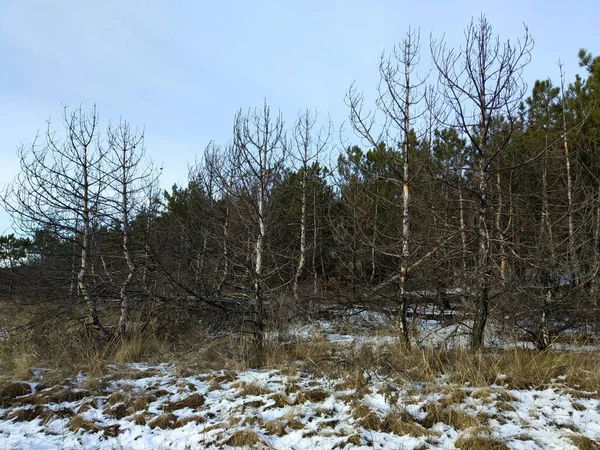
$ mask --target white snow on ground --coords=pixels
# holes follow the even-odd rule
[[[558,386],[542,390],[507,390],[499,385],[480,389],[467,386],[450,386],[441,382],[436,386],[417,384],[395,385],[385,380],[373,380],[357,392],[349,383],[297,373],[273,371],[213,372],[188,376],[177,376],[175,368],[167,365],[153,366],[139,364],[126,367],[129,377],[117,378],[101,393],[87,393],[80,400],[56,402],[40,406],[56,389],[50,388],[14,399],[13,404],[0,410],[0,449],[174,449],[233,448],[251,441],[256,448],[289,449],[453,449],[457,440],[478,433],[503,441],[510,449],[576,449],[570,438],[580,434],[600,442],[600,394],[578,392]],[[469,415],[473,423],[466,421],[467,427],[432,421],[431,405],[439,405],[447,411],[460,411]],[[56,414],[20,421],[19,413],[35,407],[56,410]],[[73,430],[73,416],[78,410],[80,418],[98,426],[94,431]],[[400,417],[400,425],[386,425],[384,417]],[[165,419],[163,424],[152,423],[158,417]],[[146,399],[136,407],[135,399]],[[401,428],[407,423],[413,428]]]

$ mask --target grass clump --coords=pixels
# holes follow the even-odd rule
[[[39,418],[43,424],[55,417],[55,413],[51,410],[45,406],[40,405],[36,405],[28,408],[20,408],[10,412],[5,416],[8,420],[12,420],[18,422],[32,421]],[[71,410],[71,416],[73,413]]]
[[[177,418],[173,413],[165,412],[154,419],[147,424],[152,429],[158,428],[165,429],[172,429],[176,428]]]
[[[224,443],[233,447],[252,447],[258,444],[261,440],[257,433],[251,430],[244,429],[246,430],[238,430],[233,433]]]
[[[353,408],[352,413],[353,418],[357,421],[358,425],[368,430],[373,430],[377,431],[381,430],[382,425],[380,417],[367,405],[363,404],[359,404]]]
[[[286,423],[282,421],[277,420],[273,420],[265,423],[264,427],[269,434],[281,437],[285,435],[286,433]]]
[[[198,415],[192,415],[182,418],[178,419],[176,423],[176,428],[182,427],[190,423],[200,424],[205,422],[206,421],[202,416]]]
[[[32,393],[31,387],[28,383],[18,382],[12,382],[5,385],[0,391],[0,406],[3,407],[9,406],[15,403],[15,399]]]
[[[241,382],[239,387],[241,388],[240,395],[244,397],[251,396],[258,396],[268,394],[272,392],[268,388],[257,383],[247,383]],[[237,387],[239,386],[231,386],[233,387]]]
[[[476,428],[473,432],[464,434],[458,437],[454,445],[457,449],[466,450],[509,450],[509,447],[503,442],[490,436],[490,430],[486,428]]]
[[[441,422],[446,424],[458,430],[468,429],[467,428],[479,426],[480,423],[477,417],[471,415],[458,408],[452,407],[446,407],[434,402],[429,402],[424,405],[423,409],[427,416],[419,422],[426,428],[430,428]]]
[[[115,405],[110,406],[110,405],[104,408],[103,413],[108,416],[117,419],[121,419],[127,416],[135,413],[135,410],[131,407],[124,403],[120,403]]]
[[[322,389],[314,389],[310,390],[303,390],[299,391],[296,395],[296,404],[298,404],[306,402],[319,403],[327,399],[330,395],[328,392]]]
[[[569,437],[574,446],[581,450],[600,450],[600,443],[582,435],[577,435]]]
[[[194,393],[183,399],[178,401],[170,401],[166,402],[163,406],[163,411],[169,412],[185,408],[198,409],[205,404],[205,400],[203,396],[197,393]]]
[[[402,410],[390,411],[383,419],[381,423],[381,431],[394,434],[401,436],[409,435],[415,437],[419,437],[431,435],[430,431],[425,429],[414,420],[413,416],[407,412]]]
[[[90,421],[83,419],[80,415],[76,415],[68,422],[67,427],[70,431],[75,432],[82,430],[93,433],[103,431],[102,427]]]

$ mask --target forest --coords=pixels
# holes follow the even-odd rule
[[[334,316],[361,309],[383,310],[397,318],[403,343],[410,346],[410,319],[436,310],[453,312],[453,320],[469,323],[471,348],[482,348],[489,317],[501,321],[544,350],[556,335],[570,329],[592,336],[600,327],[600,298],[598,294],[600,255],[600,59],[582,48],[577,56],[586,76],[568,80],[539,79],[529,91],[521,77],[534,43],[526,28],[518,41],[500,41],[484,16],[468,25],[461,48],[448,48],[443,40],[429,42],[432,67],[419,67],[422,49],[419,32],[410,29],[399,44],[381,57],[375,103],[367,105],[359,86],[349,86],[345,100],[356,145],[337,137],[337,128],[323,115],[307,110],[288,123],[267,104],[234,115],[232,140],[222,144],[211,142],[190,167],[188,184],[159,192],[160,171],[145,158],[143,131],[123,120],[102,129],[96,109],[64,109],[63,124],[18,149],[22,170],[1,198],[22,234],[2,236],[2,299],[28,312],[27,321],[11,321],[16,328],[77,327],[103,341],[132,335],[151,325],[159,332],[188,329],[199,322],[242,330],[261,348],[265,331],[298,318]]]
[[[161,190],[161,170],[146,156],[145,129],[122,119],[104,124],[96,107],[64,108],[62,120],[17,149],[21,171],[0,193],[0,202],[13,219],[15,233],[0,236],[0,443],[7,448],[288,448],[473,449],[485,450],[562,448],[596,450],[600,441],[600,161],[600,57],[583,48],[576,54],[583,74],[568,80],[559,61],[556,70],[527,87],[522,74],[532,58],[534,41],[526,26],[518,39],[501,40],[484,15],[467,25],[461,46],[452,48],[442,39],[422,40],[419,29],[409,29],[394,48],[383,53],[378,66],[379,84],[373,93],[354,83],[346,89],[347,122],[335,125],[326,114],[308,109],[286,119],[267,103],[234,113],[231,138],[226,142],[210,142],[189,165],[188,184]]]

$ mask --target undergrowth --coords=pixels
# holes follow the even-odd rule
[[[279,339],[277,333],[272,333],[262,349],[255,349],[249,336],[234,332],[215,337],[207,337],[205,330],[200,328],[180,334],[176,339],[150,332],[138,333],[126,340],[117,339],[107,342],[100,342],[76,329],[36,331],[7,337],[0,341],[0,373],[4,378],[27,379],[36,376],[36,368],[44,369],[46,378],[62,378],[83,372],[91,379],[108,374],[108,368],[133,362],[164,363],[174,364],[181,375],[209,370],[225,370],[237,371],[259,366],[288,373],[299,371],[342,381],[346,387],[359,391],[367,387],[373,377],[384,377],[413,382],[434,382],[442,377],[449,383],[479,387],[498,385],[519,389],[557,385],[595,392],[600,384],[600,358],[596,352],[511,349],[491,349],[473,352],[460,348],[451,349],[435,348],[408,348],[402,344],[383,340],[376,344],[348,344],[331,342],[319,334],[308,340]]]

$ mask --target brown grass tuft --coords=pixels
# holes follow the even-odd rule
[[[257,433],[251,430],[245,429],[247,430],[238,430],[233,433],[225,442],[225,444],[235,447],[252,447],[259,443],[261,440]]]
[[[82,401],[76,411],[78,415],[86,412],[93,408],[97,408],[97,400],[92,398]]]
[[[460,430],[480,425],[479,420],[474,416],[468,414],[459,408],[451,407],[445,408],[438,403],[430,402],[424,405],[423,409],[427,416],[419,422],[426,428],[431,428],[436,424],[442,422],[458,430]]]
[[[409,435],[415,437],[427,436],[433,434],[428,430],[427,430],[417,423],[416,423],[414,417],[404,410],[390,411],[384,418],[381,423],[381,431],[395,434],[399,436]]]
[[[222,374],[214,377],[213,379],[216,383],[231,382],[235,381],[237,377],[237,375],[235,371],[228,370],[224,370]]]
[[[241,382],[235,386],[233,384],[232,387],[241,387],[241,391],[240,391],[239,395],[244,397],[251,396],[258,396],[268,394],[272,392],[266,387],[254,382],[250,383]]]
[[[33,393],[31,387],[28,383],[18,382],[13,382],[4,386],[0,391],[0,406],[3,407],[9,406],[15,403],[15,398],[23,396]]]
[[[576,411],[580,411],[580,412],[585,410],[586,408],[582,403],[573,401],[575,402],[572,402],[572,406]]]
[[[135,410],[130,406],[124,403],[120,403],[115,405],[109,405],[104,408],[103,413],[108,416],[112,417],[116,419],[121,419],[127,416],[135,413]]]
[[[67,425],[68,429],[73,432],[76,432],[81,429],[87,432],[92,432],[92,433],[104,431],[102,427],[90,421],[84,419],[79,415],[75,415],[70,420]]]
[[[158,428],[165,429],[172,429],[176,428],[177,416],[171,413],[165,412],[157,417],[153,420],[148,423],[148,426],[152,429]]]
[[[134,424],[139,425],[146,425],[146,418],[144,414],[143,413],[139,413],[132,416],[131,420]]]
[[[205,422],[206,421],[202,416],[198,415],[190,415],[192,416],[187,416],[183,418],[178,419],[175,425],[176,429],[184,426],[190,423],[200,424]]]
[[[494,395],[495,399],[504,402],[514,402],[519,400],[516,397],[505,390],[501,390],[494,393]]]
[[[87,390],[65,388],[58,386],[39,394],[40,398],[37,403],[41,403],[48,404],[53,403],[74,402],[83,400],[91,396],[91,392]]]
[[[600,443],[582,435],[577,435],[569,437],[574,446],[581,450],[600,450]]]
[[[132,408],[136,411],[143,411],[147,409],[149,403],[155,401],[157,397],[151,396],[142,396],[134,398],[131,404]]]
[[[449,407],[458,405],[462,403],[468,397],[468,393],[464,389],[460,388],[454,388],[451,392],[440,399],[440,405],[443,407]]]
[[[273,400],[274,401],[273,405],[269,405],[266,409],[277,408],[282,408],[286,406],[288,406],[292,404],[291,400],[285,394],[281,393],[274,393],[268,397],[269,400]]]
[[[362,440],[359,434],[354,434],[350,436],[349,436],[346,441],[346,445],[349,445],[358,446],[362,445]]]
[[[381,420],[377,414],[367,405],[363,404],[359,404],[353,408],[352,413],[353,418],[355,419],[360,426],[366,429],[379,431],[382,427]]]
[[[280,437],[286,434],[286,425],[284,422],[277,420],[274,420],[266,422],[264,426],[268,433],[272,435],[275,435]]]
[[[121,392],[114,392],[107,398],[106,403],[109,405],[115,405],[121,403],[131,403],[132,401],[131,397],[128,395]]]
[[[55,416],[54,412],[48,408],[44,406],[40,405],[36,405],[29,408],[20,408],[10,412],[6,415],[6,419],[13,420],[17,422],[32,421],[38,418],[40,419],[42,423],[46,423],[49,420]],[[70,415],[73,415],[72,411]]]
[[[111,361],[118,364],[122,364],[152,360],[157,358],[169,360],[169,347],[168,343],[154,335],[146,336],[140,336],[138,335],[126,340],[120,340],[111,348],[107,349]]]
[[[298,404],[306,402],[318,403],[323,401],[329,397],[330,393],[322,389],[314,389],[310,390],[303,390],[298,392],[295,399],[295,403]]]
[[[488,436],[464,434],[458,437],[455,443],[455,447],[462,450],[509,450],[509,447],[503,442]]]
[[[204,405],[205,401],[204,397],[198,393],[194,393],[183,399],[175,402],[170,401],[163,404],[162,409],[167,412],[169,412],[185,408],[198,409]]]

